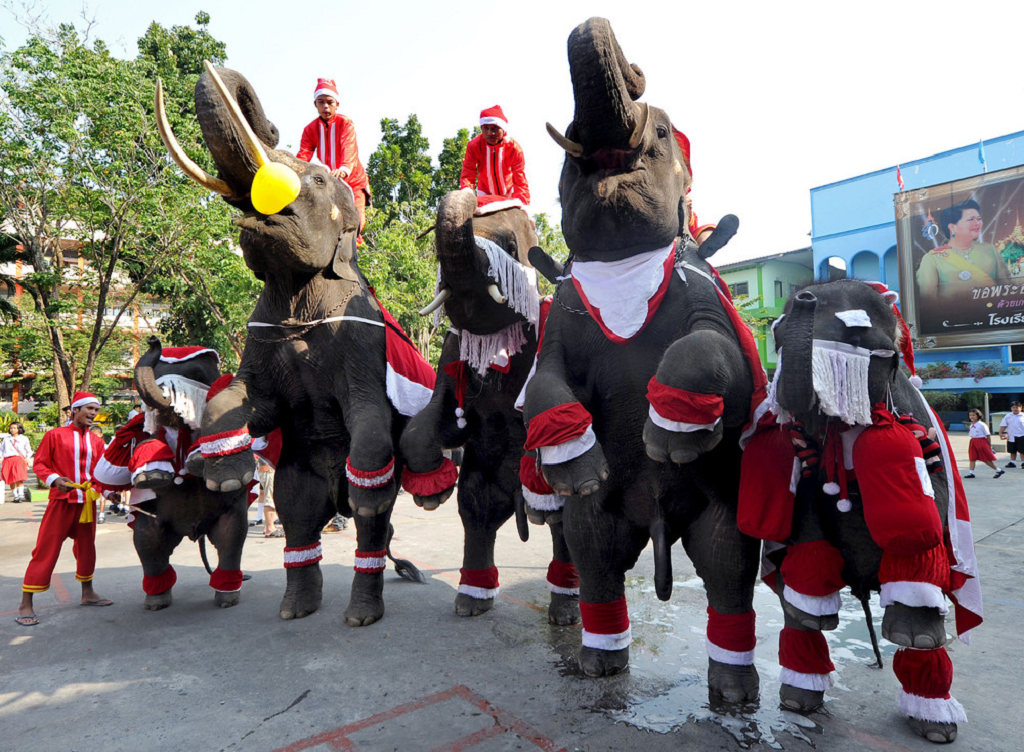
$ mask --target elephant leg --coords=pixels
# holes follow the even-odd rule
[[[548,569],[547,580],[551,595],[548,611],[549,623],[564,626],[580,623],[580,580],[578,572],[572,562],[564,535],[562,522],[548,522],[551,535],[553,556]]]
[[[790,624],[790,617],[786,614],[786,623],[780,635],[779,657],[781,666],[780,704],[787,709],[804,713],[812,712],[823,704],[825,690],[833,685],[831,672],[835,669],[830,659],[828,645],[821,631]]]
[[[649,539],[647,530],[633,525],[625,517],[603,511],[603,490],[596,495],[587,498],[571,497],[567,500],[563,517],[565,538],[580,577],[580,608],[583,627],[583,642],[579,655],[579,665],[587,676],[598,677],[617,674],[628,666],[631,637],[625,595],[625,572],[633,566]]]
[[[145,594],[144,609],[154,611],[164,609],[172,604],[172,588],[176,581],[176,574],[168,559],[183,537],[170,527],[147,515],[136,513],[134,522],[133,539],[136,550],[143,567],[143,587]]]
[[[240,603],[240,591],[242,579],[241,562],[242,551],[248,528],[246,500],[247,490],[232,492],[238,498],[215,522],[207,533],[208,538],[218,551],[218,566],[211,576],[210,584],[215,590],[215,605],[224,609]]]
[[[946,633],[944,616],[939,608],[919,606],[915,607],[896,602],[885,607],[882,625],[882,637],[899,646],[929,650],[941,647],[946,643]]]
[[[885,608],[882,626],[883,637],[900,646],[928,650],[942,647],[946,641],[944,614],[947,609],[942,586],[947,584],[949,575],[947,554],[944,546],[940,544],[929,550],[917,555],[899,555],[887,550],[883,551],[879,573],[881,588],[880,602]]]
[[[950,693],[954,668],[944,647],[931,650],[917,650],[900,647],[893,658],[893,670],[901,685],[898,700],[899,711],[908,718],[912,731],[937,744],[953,742],[957,736],[958,724],[967,722],[966,714],[962,706]]]
[[[386,553],[390,539],[390,507],[386,512],[370,517],[357,514],[354,519],[357,537],[357,549],[355,556],[354,574],[349,603],[344,613],[345,623],[350,627],[368,626],[378,621],[383,617],[385,609],[383,595],[384,572],[387,560]]]
[[[747,703],[757,701],[759,692],[759,678],[753,663],[755,642],[755,619],[752,604],[759,559],[759,541],[739,533],[736,523],[736,511],[713,499],[697,516],[691,525],[682,531],[682,542],[705,586],[708,602],[707,646],[709,657],[708,683],[710,698],[732,703]]]
[[[322,528],[333,515],[335,508],[330,478],[316,469],[331,466],[329,452],[323,448],[301,447],[305,454],[283,456],[275,474],[275,505],[285,531],[284,565],[286,570],[286,589],[279,608],[280,618],[287,620],[306,617],[319,609],[322,599],[322,574],[319,563],[322,558],[320,535]]]
[[[455,602],[455,612],[460,616],[477,616],[491,609],[499,590],[498,571],[494,562],[494,549],[497,531],[515,513],[512,494],[485,479],[475,448],[471,445],[467,450],[460,479],[458,499],[459,513],[464,527],[464,552],[459,587]],[[511,471],[498,474],[502,478],[515,478]]]

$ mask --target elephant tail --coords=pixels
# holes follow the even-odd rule
[[[387,544],[385,548],[387,557],[394,563],[396,572],[399,577],[423,584],[428,584],[425,575],[411,562],[407,560],[394,557],[391,551],[391,540],[394,534],[394,527],[389,522],[389,528]]]
[[[205,542],[206,540],[206,535],[201,535],[197,540],[202,561],[207,572],[211,575],[213,574],[213,570],[210,565],[208,560]]]
[[[870,606],[870,592],[865,591],[859,598],[863,607],[872,645],[876,659],[875,667],[880,669],[884,667],[883,660],[880,651],[877,637],[873,622]]]

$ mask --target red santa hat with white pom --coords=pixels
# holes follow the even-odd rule
[[[481,110],[479,123],[481,127],[488,124],[496,125],[506,132],[508,131],[508,122],[499,104],[494,106]]]
[[[97,406],[101,404],[98,398],[94,394],[86,392],[80,391],[74,393],[70,407],[74,409],[93,404]]]
[[[321,96],[329,96],[337,102],[341,102],[335,80],[323,78],[318,78],[314,93],[314,101]]]

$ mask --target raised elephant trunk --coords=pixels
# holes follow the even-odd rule
[[[169,399],[163,395],[163,391],[156,381],[154,368],[159,361],[162,349],[159,339],[152,337],[148,339],[149,349],[139,359],[136,365],[134,377],[136,388],[143,402],[151,408],[162,410],[171,409],[171,403]]]
[[[601,18],[591,18],[573,31],[568,40],[568,55],[575,100],[575,112],[570,134],[581,145],[583,154],[590,156],[596,152],[609,149],[627,151],[635,149],[642,138],[647,118],[647,108],[634,102],[645,92],[645,78],[639,67],[628,63],[617,42],[609,22]]]
[[[457,290],[462,293],[483,294],[486,290],[487,261],[485,255],[476,245],[474,234],[473,216],[477,203],[474,195],[467,190],[447,194],[440,202],[437,215],[436,250],[444,287]]]
[[[798,293],[794,299],[792,308],[786,319],[785,339],[782,345],[782,372],[779,378],[779,402],[786,409],[795,414],[807,413],[813,407],[815,395],[813,385],[812,361],[814,320],[816,311],[817,297],[807,289]]]

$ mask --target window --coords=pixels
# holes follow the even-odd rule
[[[1010,350],[1009,361],[1015,363],[1020,362],[1024,362],[1024,344],[1017,344],[1013,345],[1010,345]]]
[[[745,281],[743,282],[739,282],[728,286],[733,297],[749,296],[749,283]]]
[[[774,294],[776,299],[783,298],[783,282],[780,280],[775,280],[774,285]]]

